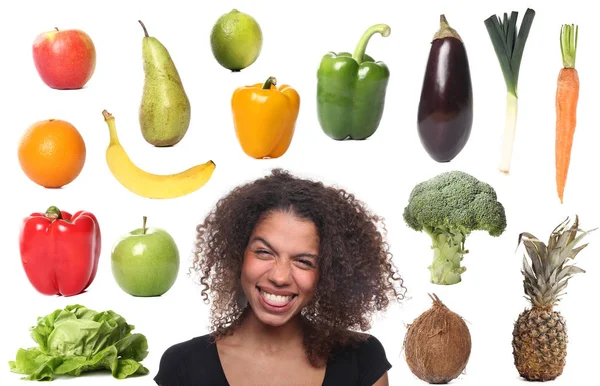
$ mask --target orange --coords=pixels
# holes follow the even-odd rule
[[[73,125],[66,121],[55,119],[50,119],[36,122],[27,129],[19,142],[18,155],[20,166],[29,179],[37,184],[47,188],[59,188],[72,182],[80,173],[85,163],[86,155],[86,146],[80,133]]]

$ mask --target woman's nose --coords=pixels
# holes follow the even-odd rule
[[[289,262],[278,258],[269,273],[269,278],[275,285],[282,286],[288,284],[291,280],[291,267]]]

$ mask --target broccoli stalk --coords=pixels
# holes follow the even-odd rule
[[[445,229],[424,227],[423,231],[431,237],[432,241],[432,248],[434,251],[433,263],[428,268],[431,273],[431,282],[435,284],[443,284],[448,285],[455,284],[461,281],[461,274],[466,271],[466,267],[461,267],[461,263],[463,256],[467,252],[464,248],[464,243],[467,236],[461,232],[452,233]]]
[[[495,190],[489,185],[464,172],[456,171],[451,171],[439,175],[429,180],[419,183],[414,187],[409,199],[409,203],[404,210],[404,220],[409,227],[417,231],[422,231],[430,236],[434,253],[433,262],[429,267],[431,284],[451,285],[461,282],[461,275],[467,269],[461,265],[464,255],[469,252],[465,249],[465,242],[468,235],[475,230],[486,230],[492,236],[498,236],[503,233],[506,227],[506,218],[504,208],[497,198]]]

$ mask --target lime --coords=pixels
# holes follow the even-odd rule
[[[237,72],[249,66],[256,61],[261,51],[263,38],[261,28],[255,19],[252,16],[234,9],[230,12],[222,15],[216,22],[211,31],[211,46],[214,57],[220,65],[232,71]]]

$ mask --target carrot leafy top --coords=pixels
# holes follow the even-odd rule
[[[560,42],[563,65],[564,68],[574,68],[575,66],[577,44],[578,34],[578,26],[573,24],[569,25],[563,25],[561,28],[561,35]]]

